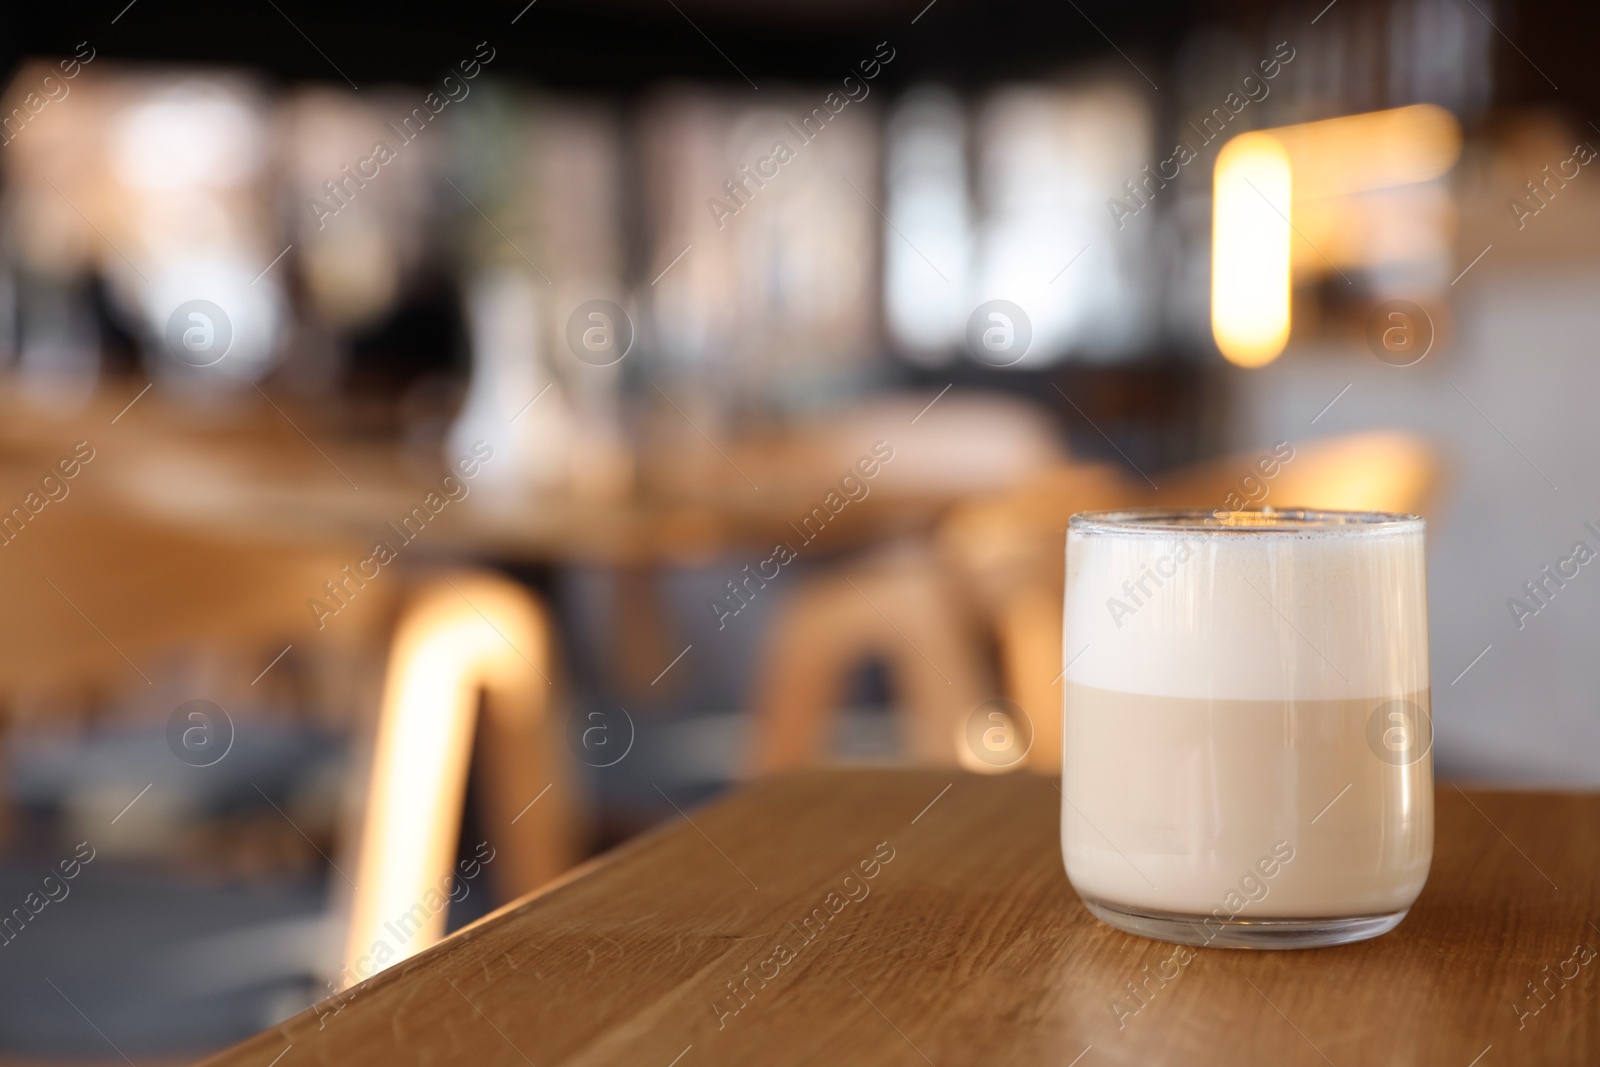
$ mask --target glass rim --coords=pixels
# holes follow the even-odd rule
[[[1102,534],[1308,535],[1366,536],[1424,531],[1426,523],[1421,516],[1405,513],[1294,508],[1226,509],[1142,507],[1138,508],[1076,513],[1069,520],[1069,533]]]

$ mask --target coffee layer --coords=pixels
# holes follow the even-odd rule
[[[1433,796],[1425,688],[1394,701],[1370,699],[1280,701],[1213,700],[1132,694],[1067,683],[1065,700],[1062,838],[1068,875],[1080,894],[1131,908],[1206,915],[1218,908],[1244,918],[1322,918],[1389,913],[1409,906],[1420,892],[1432,858]]]

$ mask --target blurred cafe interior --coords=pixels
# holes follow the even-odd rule
[[[0,1062],[184,1062],[303,1010],[614,846],[756,775],[815,763],[945,765],[986,773],[1059,773],[1064,525],[1073,512],[1144,505],[1354,508],[1420,513],[1428,519],[1437,766],[1442,780],[1562,788],[1600,785],[1596,587],[1546,577],[1575,540],[1600,545],[1600,449],[1593,434],[1600,268],[1600,81],[1583,50],[1599,28],[1593,8],[1502,0],[1266,0],[1044,5],[1033,0],[667,0],[326,7],[116,1],[42,9],[0,46],[0,709]]]

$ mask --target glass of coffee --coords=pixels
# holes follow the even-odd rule
[[[1069,880],[1092,913],[1112,927],[1143,936],[1188,944],[1259,948],[1296,948],[1344,943],[1380,935],[1399,924],[1421,891],[1431,863],[1433,839],[1430,700],[1423,519],[1410,515],[1306,511],[1136,511],[1077,514],[1069,524],[1066,567],[1062,847]]]

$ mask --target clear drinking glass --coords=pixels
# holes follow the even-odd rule
[[[1407,515],[1282,510],[1260,512],[1140,510],[1076,515],[1069,524],[1066,566],[1062,849],[1069,879],[1093,915],[1126,932],[1186,944],[1294,949],[1379,936],[1400,923],[1423,887],[1432,859],[1433,819],[1430,700],[1423,519]]]

